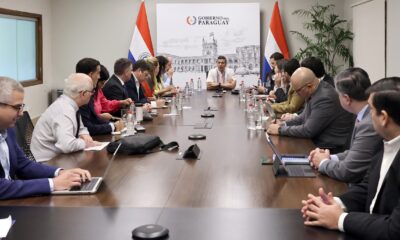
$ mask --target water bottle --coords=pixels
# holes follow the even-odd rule
[[[246,101],[245,96],[245,88],[244,83],[245,82],[241,81],[240,88],[240,100],[241,102],[245,102]]]
[[[171,105],[171,109],[170,114],[173,115],[177,115],[177,111],[176,100],[176,96],[173,96],[172,98]],[[178,92],[177,95],[179,94]]]
[[[189,94],[192,95],[194,91],[194,82],[193,78],[190,79],[189,90]]]
[[[197,82],[197,90],[200,91],[201,91],[202,87],[201,83],[201,79],[202,78],[198,77]]]
[[[127,116],[127,127],[126,136],[134,135],[136,132],[134,128],[134,120],[133,113],[131,112],[129,112]]]
[[[190,83],[186,82],[184,90],[184,94],[186,98],[187,97],[189,96],[189,84]]]
[[[138,124],[139,126],[140,124],[140,122],[143,121],[143,104],[141,103],[137,103],[135,104],[136,108],[136,120]]]
[[[177,96],[177,103],[176,103],[178,114],[180,113],[178,112],[183,110],[182,104],[183,106],[183,95],[182,93],[178,93]]]

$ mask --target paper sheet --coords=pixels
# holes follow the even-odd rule
[[[86,151],[99,151],[101,150],[109,144],[109,142],[97,142],[98,145],[93,147],[89,147],[84,149]]]
[[[7,235],[12,225],[12,219],[10,214],[9,217],[4,219],[0,219],[0,238],[5,238]]]

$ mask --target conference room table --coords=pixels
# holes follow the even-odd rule
[[[304,226],[300,211],[301,200],[306,199],[308,193],[317,193],[320,186],[336,195],[346,191],[347,185],[317,173],[316,178],[301,178],[275,177],[271,165],[262,165],[261,160],[272,158],[272,151],[266,141],[265,132],[261,130],[248,130],[246,126],[247,119],[243,102],[239,102],[239,97],[228,92],[221,97],[215,97],[215,92],[195,91],[192,96],[183,100],[183,109],[178,116],[169,116],[170,109],[158,109],[158,115],[152,122],[142,122],[147,134],[158,135],[164,143],[176,140],[180,146],[178,151],[167,151],[138,155],[129,155],[117,154],[97,193],[90,195],[37,196],[28,198],[0,201],[0,217],[5,217],[11,214],[16,221],[9,234],[8,239],[130,239],[130,232],[134,227],[148,223],[162,224],[171,230],[169,239],[340,239],[348,237],[338,232]],[[79,167],[89,170],[93,176],[103,176],[112,155],[104,149],[96,152],[84,151],[71,154],[62,154],[45,163],[65,168]],[[307,139],[272,136],[273,141],[281,153],[307,154],[314,146],[311,140]],[[177,160],[178,156],[194,143],[201,149],[200,160]],[[120,135],[95,136],[98,141],[114,141],[120,139]],[[206,140],[190,141],[188,136],[195,133],[206,134]],[[208,122],[209,129],[196,129],[195,124]],[[201,117],[204,112],[213,113],[215,117],[206,119]]]

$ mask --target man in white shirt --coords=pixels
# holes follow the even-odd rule
[[[228,68],[226,67],[227,63],[227,60],[225,56],[219,56],[217,59],[217,67],[213,69],[212,69],[208,72],[207,83],[207,90],[215,90],[223,88],[221,89],[231,90],[235,88],[236,86],[236,82],[233,69]]]
[[[400,78],[396,77],[386,78],[374,83],[367,91],[370,95],[368,101],[375,130],[383,137],[383,149],[380,159],[372,163],[368,173],[362,182],[351,187],[348,192],[337,198],[331,193],[326,194],[322,188],[319,189],[319,196],[308,194],[308,199],[302,201],[303,205],[302,212],[305,220],[304,224],[308,226],[318,226],[330,229],[338,229],[351,235],[359,239],[400,239],[400,126]]]
[[[18,118],[22,116],[24,107],[24,90],[20,83],[12,79],[4,77],[0,77],[0,199],[18,198],[41,194],[48,194],[52,191],[57,190],[65,190],[75,186],[81,185],[81,180],[90,180],[91,176],[89,172],[85,170],[77,168],[76,169],[64,170],[53,166],[37,163],[28,159],[21,150],[16,141],[16,135],[13,128]]]
[[[31,145],[31,150],[34,156],[37,161],[47,161],[61,153],[68,153],[78,151],[96,144],[92,139],[88,131],[82,122],[79,112],[79,107],[88,103],[94,91],[92,80],[87,74],[77,73],[69,76],[65,81],[64,93],[52,104],[46,110],[41,116],[34,128]]]

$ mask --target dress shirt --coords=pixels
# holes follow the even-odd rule
[[[164,85],[167,86],[173,85],[172,84],[172,78],[169,78],[167,74],[168,73],[164,73],[162,76]]]
[[[75,136],[77,129],[76,111],[78,111],[78,107],[75,101],[66,95],[62,95],[42,114],[34,129],[32,137],[31,150],[37,161],[46,161],[61,153],[68,153],[83,150],[86,145],[83,139],[77,138]],[[79,135],[90,134],[82,122],[80,117],[80,122]]]
[[[10,170],[9,150],[6,140],[7,136],[7,132],[5,131],[0,133],[0,159],[1,163],[4,173],[4,178],[9,180],[11,179],[9,174]]]
[[[140,88],[140,84],[138,80],[135,75],[136,74],[132,74],[134,78],[137,92],[138,99],[140,95],[139,94]]]
[[[361,122],[363,118],[365,112],[368,107],[368,105],[365,105],[359,113],[357,114],[356,123],[359,122]],[[337,155],[336,154],[334,155],[330,155],[330,161],[331,160],[335,161],[339,161],[339,159]],[[320,162],[320,166],[322,166],[325,162],[329,160],[329,159],[324,159]]]
[[[0,160],[4,173],[5,179],[11,180],[11,178],[9,174],[10,170],[10,166],[9,151],[8,145],[6,141],[7,137],[7,132],[5,131],[0,133],[0,150],[1,154],[0,156]],[[52,178],[48,178],[48,180],[51,192],[52,191],[54,191],[54,183]],[[55,171],[54,176],[54,177],[58,176],[61,169],[62,168],[59,168]]]
[[[370,215],[371,213],[372,215],[375,204],[384,180],[389,169],[392,164],[394,159],[400,148],[400,136],[397,136],[397,137],[389,141],[384,141],[384,148],[383,157],[382,161],[377,189],[374,197],[372,201],[369,210],[370,208]],[[338,229],[343,232],[344,232],[344,228],[343,226],[345,218],[348,215],[345,212],[340,215],[338,223]],[[344,210],[345,206],[341,200],[335,197],[335,201],[341,205]]]
[[[222,83],[226,82],[230,80],[235,80],[234,72],[233,69],[227,68],[226,67],[224,73],[221,73],[218,68],[213,68],[215,69],[211,69],[208,74],[207,81],[209,83],[213,82],[216,83]],[[221,75],[223,74],[224,76]]]

